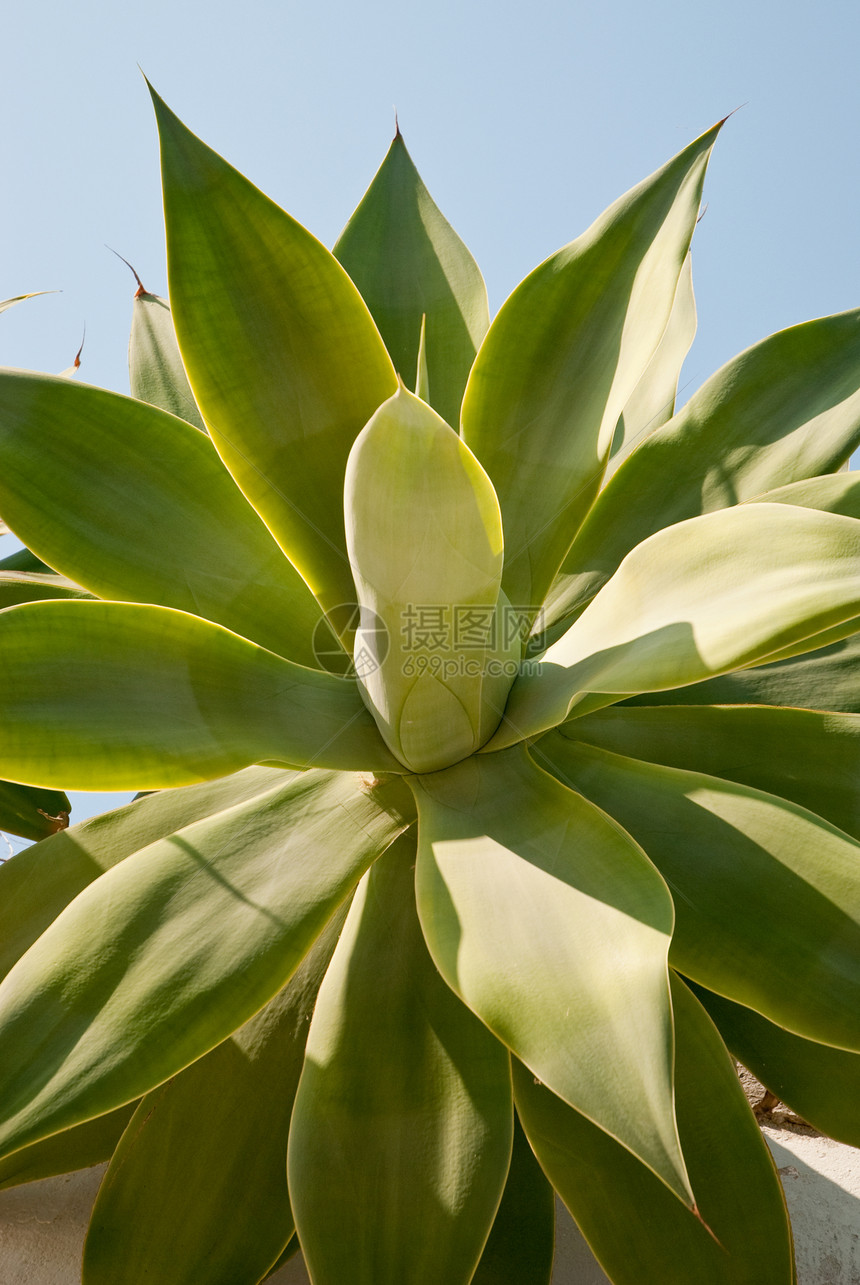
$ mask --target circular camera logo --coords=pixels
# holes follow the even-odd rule
[[[389,652],[389,637],[385,624],[375,612],[365,609],[363,623],[360,606],[354,602],[336,606],[316,624],[312,639],[312,650],[320,667],[335,676],[346,679],[366,678],[380,667]],[[338,637],[354,638],[354,655],[347,654]]]

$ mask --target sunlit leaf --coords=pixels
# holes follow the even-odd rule
[[[0,865],[0,978],[4,975],[73,899],[104,872],[127,857],[193,823],[265,795],[292,778],[281,769],[254,767],[219,780],[155,793],[58,832]],[[65,799],[63,795],[6,785],[8,789],[20,790],[49,799]]]
[[[509,1054],[444,985],[428,955],[415,912],[413,867],[416,841],[408,834],[374,865],[358,890],[315,1009],[290,1134],[288,1179],[302,1249],[316,1285],[376,1285],[383,1281],[408,1281],[413,1285],[469,1285],[501,1197],[511,1153],[512,1110]],[[379,970],[381,950],[387,966]]]
[[[68,381],[11,371],[0,377],[0,506],[22,541],[42,558],[102,598],[166,605],[210,619],[304,664],[315,665],[311,640],[321,613],[311,593],[234,484],[209,440],[183,421],[137,401],[89,386],[70,386]],[[43,467],[48,448],[52,467]],[[67,502],[71,487],[77,503]]]
[[[295,1233],[286,1181],[286,1153],[290,1117],[316,994],[344,920],[341,913],[330,924],[288,985],[259,1014],[196,1063],[144,1097],[113,1158],[99,1191],[86,1240],[83,1264],[83,1285],[114,1285],[119,1280],[151,1277],[163,1285],[199,1285],[201,1277],[241,1285],[256,1285]]]
[[[444,979],[542,1081],[640,1157],[681,1199],[691,1200],[676,1133],[672,1100],[672,1035],[666,964],[673,917],[667,887],[630,837],[575,792],[565,789],[531,762],[520,748],[504,754],[478,756],[451,769],[416,779],[420,841],[416,878],[418,910],[431,953]]]
[[[369,864],[411,823],[400,809],[402,783],[373,787],[349,774],[309,772],[249,802],[193,824],[123,860],[89,885],[13,967],[0,985],[0,1151],[3,1155],[119,1106],[156,1087],[225,1039],[281,990]]]
[[[735,668],[762,661],[786,647],[842,624],[849,635],[860,612],[860,523],[856,519],[793,506],[758,504],[727,509],[678,524],[647,539],[631,553],[585,611],[540,660],[515,681],[501,727],[489,748],[497,748],[560,723],[572,712],[581,693],[633,693],[682,687]]]
[[[669,1282],[696,1281],[698,1285],[793,1285],[792,1242],[783,1194],[774,1164],[747,1103],[733,1064],[710,1021],[685,986],[675,978],[672,988],[677,1042],[675,1078],[679,1127],[699,1215],[677,1202],[648,1169],[604,1133],[538,1083],[523,1067],[514,1064],[515,1098],[528,1135],[546,1171],[614,1285],[665,1285]]]
[[[860,442],[860,310],[812,321],[775,334],[736,357],[710,379],[671,421],[641,442],[600,495],[569,552],[547,616],[550,621],[574,612],[591,599],[633,547],[660,529],[683,520],[762,496],[765,491],[840,468]]]
[[[669,420],[673,416],[681,368],[695,337],[697,319],[692,280],[692,257],[688,253],[678,280],[671,313],[658,346],[629,399],[619,420],[613,439],[612,450],[604,478],[604,485],[627,456],[639,445],[643,438]]]
[[[695,225],[707,161],[718,131],[719,124],[611,206],[584,234],[542,264],[514,291],[492,324],[471,373],[462,409],[462,434],[491,476],[501,502],[506,544],[504,591],[516,606],[540,604],[598,490],[618,419],[654,354],[665,329]]]
[[[355,443],[348,465],[345,490],[347,538],[363,621],[356,642],[356,657],[362,684],[386,742],[399,759],[415,771],[431,771],[476,751],[498,724],[520,651],[516,636],[507,648],[497,606],[502,569],[503,545],[498,499],[486,474],[462,439],[423,402],[402,388],[373,417]],[[507,651],[511,671],[490,679],[486,674],[487,660],[503,661]],[[467,617],[471,620],[471,639],[462,640]]]
[[[582,745],[553,732],[532,751],[547,767],[609,814],[639,842],[672,890],[676,919],[669,959],[677,969],[710,989],[746,1005],[803,1037],[860,1052],[860,844],[816,815],[774,795],[711,776],[646,763]]]
[[[676,690],[637,696],[626,702],[624,706],[654,704],[760,704],[860,713],[860,632],[828,647],[773,664],[734,672]]]
[[[73,600],[26,604],[0,613],[0,774],[35,785],[63,785],[73,789],[153,789],[214,778],[260,761],[278,761],[287,766],[332,766],[350,769],[403,771],[385,748],[354,683],[298,666],[195,616],[161,607]]]
[[[433,201],[413,163],[399,129],[378,172],[334,248],[334,254],[355,282],[372,314],[399,374],[410,385],[415,381],[419,356],[419,338],[426,317],[424,351],[430,396],[426,398],[447,422],[457,427],[466,379],[489,323],[486,286],[474,259]]]
[[[176,332],[188,379],[205,422],[227,467],[326,609],[354,600],[343,529],[342,493],[344,469],[352,442],[376,408],[396,390],[395,372],[367,308],[345,271],[320,243],[182,125],[153,92],[161,142],[170,298]]]
[[[610,708],[564,724],[560,730],[571,738],[632,758],[722,777],[786,798],[818,814],[860,841],[860,715],[760,706],[701,706]]]

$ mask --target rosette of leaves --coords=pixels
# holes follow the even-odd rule
[[[860,1025],[860,841],[857,632],[860,609],[860,486],[843,467],[860,439],[860,313],[825,318],[776,334],[735,359],[675,413],[676,382],[695,327],[688,254],[715,127],[624,197],[519,285],[491,324],[476,264],[430,199],[399,136],[332,254],[186,129],[159,100],[171,304],[138,293],[131,399],[52,377],[7,372],[0,383],[0,510],[34,557],[68,581],[51,601],[18,602],[0,613],[0,775],[31,786],[149,791],[128,807],[47,838],[0,868],[0,1140],[4,1186],[111,1158],[94,1210],[82,1268],[86,1282],[260,1282],[299,1244],[315,1285],[494,1285],[548,1282],[553,1254],[553,1191],[562,1198],[613,1282],[789,1285],[792,1242],[778,1177],[735,1075],[732,1052],[815,1125],[854,1144],[860,1140],[856,1095]]]

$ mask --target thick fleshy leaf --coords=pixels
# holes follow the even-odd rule
[[[398,130],[381,167],[334,248],[334,254],[352,278],[368,306],[400,376],[410,386],[416,378],[422,320],[426,316],[425,355],[429,379],[430,403],[448,423],[458,426],[462,397],[476,351],[489,326],[487,290],[474,258],[436,206],[415,167]]]
[[[554,1252],[555,1210],[555,1192],[544,1176],[518,1121],[515,1116],[513,1150],[506,1185],[493,1227],[471,1285],[550,1285]]]
[[[697,320],[692,280],[692,256],[688,253],[678,280],[671,313],[659,345],[629,399],[619,420],[613,440],[612,451],[604,476],[604,485],[627,456],[639,445],[643,438],[673,417],[681,368],[695,337]]]
[[[28,839],[37,841],[64,829],[68,824],[71,805],[66,794],[58,790],[42,789],[0,780],[0,830]],[[3,870],[10,862],[0,863],[0,879]],[[4,944],[0,938],[0,953]],[[0,918],[4,912],[0,905]]]
[[[196,823],[120,862],[83,891],[9,972],[0,987],[0,1120],[0,1155],[118,1107],[152,1089],[219,1044],[270,1000],[285,984],[368,865],[411,823],[400,807],[410,804],[401,781],[375,787],[350,774],[310,772],[249,802]]]
[[[83,1285],[135,1285],[148,1277],[162,1285],[199,1285],[200,1279],[255,1285],[278,1258],[294,1233],[286,1176],[286,1156],[290,1117],[316,994],[343,924],[343,912],[331,922],[289,984],[258,1015],[204,1057],[144,1097],[116,1152],[98,1193],[84,1249]]]
[[[624,703],[624,707],[657,704],[759,704],[860,713],[860,632],[822,649],[773,664],[734,672],[677,690],[637,696]]]
[[[675,978],[673,989],[677,1051],[675,1077],[678,1123],[700,1217],[677,1202],[643,1165],[585,1118],[555,1097],[521,1066],[514,1065],[515,1100],[526,1130],[548,1175],[577,1222],[614,1285],[665,1285],[669,1282],[694,1281],[699,1285],[794,1285],[791,1235],[782,1191],[775,1167],[739,1084],[735,1069],[711,1022],[685,986]]]
[[[418,912],[431,953],[443,978],[542,1082],[637,1154],[682,1199],[691,1200],[677,1137],[672,1100],[672,1034],[666,961],[672,926],[671,899],[664,883],[633,840],[582,797],[558,784],[517,748],[505,754],[476,756],[450,769],[411,781],[419,806],[419,852],[416,876]]]
[[[298,666],[198,617],[160,607],[81,600],[26,604],[0,613],[0,774],[28,784],[84,789],[153,789],[214,778],[257,762],[270,761],[298,767],[323,766],[372,771],[403,771],[384,745],[354,683]]]
[[[757,663],[788,646],[843,624],[847,635],[860,611],[860,522],[853,518],[785,505],[758,504],[731,508],[692,519],[657,533],[632,551],[582,615],[514,684],[503,723],[490,748],[499,747],[564,722],[582,693],[632,693],[681,687],[736,668]]]
[[[492,324],[471,373],[462,409],[462,434],[490,474],[499,496],[504,520],[506,552],[504,589],[515,606],[540,605],[598,489],[618,419],[652,358],[665,329],[695,225],[707,161],[719,128],[719,124],[611,206],[583,235],[542,264],[514,291]]]
[[[135,398],[144,401],[185,420],[201,431],[206,431],[187,379],[178,346],[168,301],[145,291],[141,284],[134,297],[129,348],[129,370],[131,395]]]
[[[860,442],[860,310],[805,323],[771,336],[734,359],[714,375],[669,423],[645,439],[601,493],[569,552],[547,616],[550,621],[573,613],[596,594],[631,549],[659,529],[689,518],[762,496],[764,491],[840,468]]]
[[[803,1037],[860,1052],[860,844],[819,817],[777,796],[715,777],[641,762],[578,744],[554,732],[534,750],[542,762],[621,824],[643,847],[672,890],[677,918],[669,958],[676,968],[708,988],[748,1006]]]
[[[860,841],[860,715],[822,713],[811,710],[754,706],[656,706],[648,708],[611,708],[563,724],[560,730],[566,736],[628,757],[703,773],[748,785],[801,804]]]
[[[114,865],[160,839],[165,838],[193,823],[262,796],[293,778],[281,769],[253,767],[220,780],[153,793],[52,835],[0,865],[0,979],[81,891]],[[51,798],[49,792],[31,791]]]
[[[59,598],[90,598],[94,596],[67,577],[50,573],[43,573],[0,570],[0,610],[27,602],[41,601]]]
[[[857,1054],[804,1039],[769,1021],[753,1010],[737,1004],[691,983],[693,990],[707,1010],[733,1054],[775,1095],[821,1132],[850,1146],[860,1147],[860,1098],[856,1089],[860,1081],[860,1058]]]
[[[505,638],[506,615],[498,608],[503,552],[502,528],[498,502],[490,480],[465,443],[431,408],[402,388],[374,415],[355,443],[347,468],[345,494],[347,541],[362,615],[355,650],[362,688],[388,746],[412,771],[430,772],[477,751],[497,726],[520,656],[519,637]],[[501,672],[488,678],[487,664],[496,664]]]
[[[189,380],[205,422],[228,469],[326,609],[355,600],[343,531],[342,492],[346,460],[354,439],[378,406],[396,390],[395,372],[369,311],[345,271],[320,243],[182,125],[153,92],[161,142],[170,299],[178,341]]]
[[[134,1102],[21,1149],[0,1161],[0,1189],[5,1189],[101,1164],[110,1159],[137,1106]]]
[[[789,504],[837,513],[860,519],[860,473],[854,471],[809,478],[768,491],[757,498],[757,502],[780,503]]]
[[[509,1054],[445,986],[427,952],[415,910],[414,883],[415,838],[407,834],[374,864],[359,887],[316,1005],[290,1131],[289,1184],[299,1238],[315,1285],[469,1285],[501,1199],[511,1156],[513,1118]]]
[[[0,507],[22,541],[44,560],[102,598],[153,603],[203,616],[298,662],[314,666],[312,638],[321,613],[308,588],[227,473],[210,440],[183,421],[131,398],[45,376],[10,371],[0,377]],[[51,451],[52,469],[43,467],[47,449]]]

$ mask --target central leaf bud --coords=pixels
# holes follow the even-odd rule
[[[448,766],[479,750],[497,728],[521,656],[522,623],[500,589],[503,560],[502,523],[498,500],[488,475],[460,437],[428,405],[402,387],[376,411],[357,439],[346,466],[345,515],[347,545],[362,614],[353,658],[364,698],[390,750],[411,770],[420,774]]]

